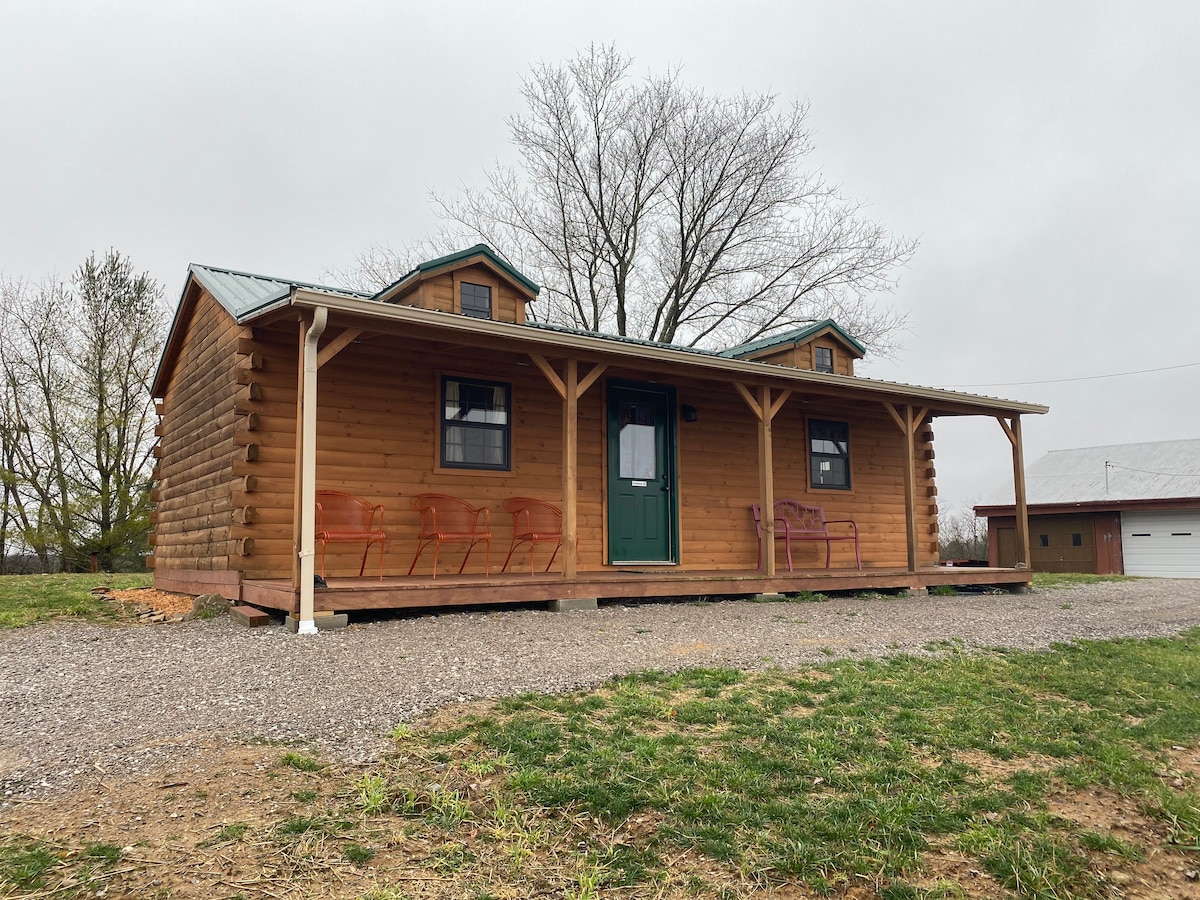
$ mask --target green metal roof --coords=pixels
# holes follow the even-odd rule
[[[334,288],[301,281],[283,279],[192,263],[189,267],[189,274],[214,296],[224,309],[239,322],[276,304],[286,302],[294,288],[300,287],[348,296],[370,298],[370,293],[340,288]]]
[[[719,356],[741,359],[773,348],[802,343],[827,328],[832,330],[847,344],[865,356],[867,351],[862,344],[846,332],[833,319],[826,319],[803,328],[763,338],[720,351]]]
[[[442,268],[478,255],[484,256],[514,281],[521,285],[535,296],[540,292],[540,286],[525,276],[485,244],[477,244],[470,248],[418,264],[415,268],[374,295],[372,299],[382,299],[409,281],[422,274]]]

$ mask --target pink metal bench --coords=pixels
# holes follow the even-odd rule
[[[776,540],[784,540],[789,572],[793,571],[792,542],[824,541],[826,545],[826,568],[830,568],[832,541],[853,541],[857,568],[862,570],[857,523],[851,520],[826,520],[823,508],[805,505],[789,498],[774,501],[774,535]],[[758,566],[761,567],[763,534],[760,504],[752,504],[752,509],[759,545]],[[850,525],[851,534],[830,534],[828,525]]]
[[[326,547],[328,543],[366,543],[360,567],[360,578],[365,570],[365,561],[370,548],[375,542],[381,545],[380,568],[380,579],[382,580],[385,549],[387,537],[382,527],[384,509],[382,505],[373,505],[359,497],[340,491],[321,490],[316,492],[316,530],[315,539],[321,546],[321,577],[325,578],[325,563]]]

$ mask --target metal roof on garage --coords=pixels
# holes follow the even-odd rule
[[[1200,439],[1179,440],[1112,445],[1051,451],[1026,468],[1027,501],[1030,506],[1041,505],[1116,502],[1142,500],[1162,500],[1200,497]],[[1010,488],[1007,494],[994,493],[976,506],[1012,506]]]

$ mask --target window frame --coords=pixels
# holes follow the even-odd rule
[[[814,344],[813,349],[813,370],[820,373],[835,374],[835,357],[833,348]],[[822,352],[828,353],[828,367],[824,369],[818,359],[818,355]]]
[[[808,418],[806,425],[806,441],[809,489],[813,491],[830,491],[851,492],[853,488],[850,422],[816,418]],[[837,426],[844,430],[845,453],[814,452],[814,425]],[[821,484],[814,480],[814,464],[821,459],[839,459],[845,462],[845,484]],[[821,438],[837,444],[838,438]]]
[[[493,285],[463,280],[457,282],[458,292],[458,303],[459,313],[466,316],[483,320],[492,320],[494,313],[494,299],[495,291]],[[463,301],[466,293],[465,288],[479,289],[487,292],[487,300],[486,315],[482,314],[486,311],[481,308],[472,307],[470,312]],[[474,297],[474,289],[472,295]]]
[[[478,376],[444,373],[438,373],[438,387],[436,412],[438,443],[435,462],[437,471],[497,474],[510,474],[513,470],[512,436],[513,414],[513,392],[511,383]],[[488,388],[503,388],[506,420],[503,424],[449,420],[446,416],[447,387],[450,382]],[[447,430],[454,427],[482,431],[503,433],[504,464],[483,464],[472,461],[455,461],[447,459]]]

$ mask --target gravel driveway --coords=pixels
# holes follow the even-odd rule
[[[701,666],[796,667],[842,657],[931,652],[938,641],[957,640],[966,646],[1038,648],[1073,639],[1165,636],[1200,625],[1200,581],[1147,580],[1098,584],[1029,594],[875,599],[836,598],[824,603],[653,603],[603,606],[599,611],[558,614],[529,609],[420,615],[363,624],[302,638],[277,627],[249,630],[227,619],[145,627],[105,627],[63,622],[0,633],[0,800],[67,785],[82,773],[139,774],[177,753],[227,740],[259,738],[308,744],[334,759],[353,763],[370,758],[389,746],[385,734],[397,723],[455,701],[595,686],[616,673]]]

